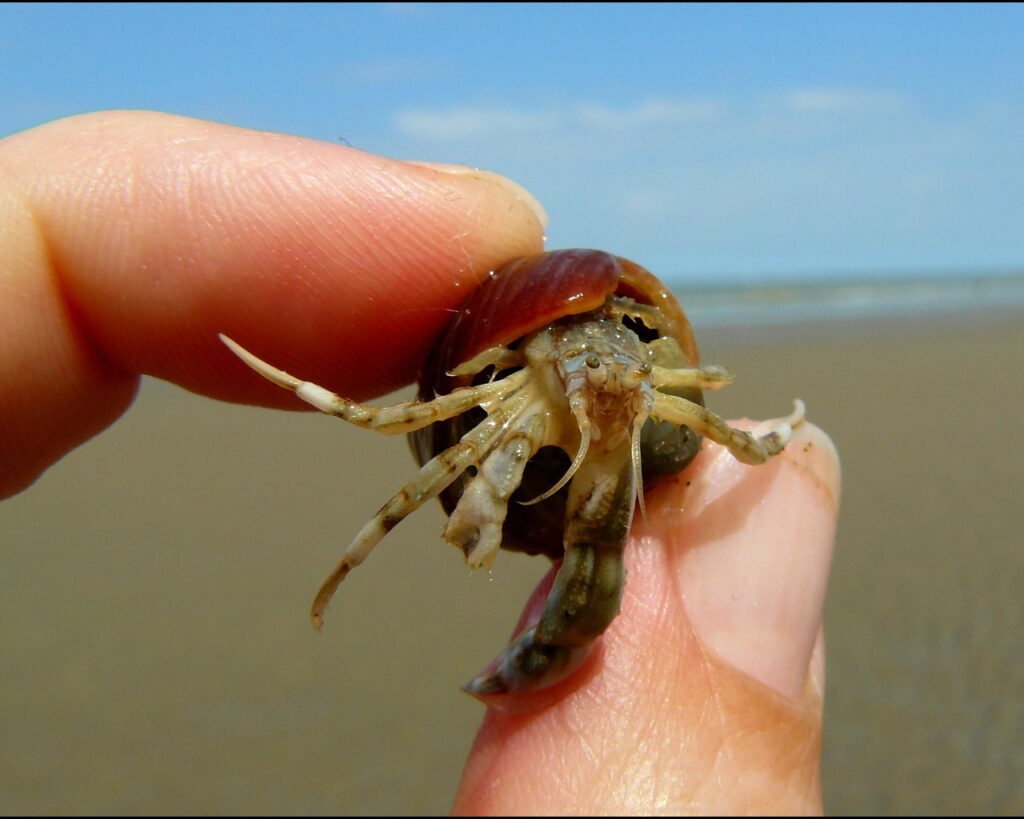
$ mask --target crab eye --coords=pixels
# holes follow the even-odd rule
[[[586,366],[592,369],[597,369],[600,365],[600,361],[598,355],[591,353],[586,356],[585,361]]]

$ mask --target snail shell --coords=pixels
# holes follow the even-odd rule
[[[420,371],[418,399],[427,402],[460,387],[483,382],[495,373],[453,376],[449,372],[494,345],[515,347],[522,338],[548,325],[593,312],[611,302],[626,305],[629,301],[654,308],[658,326],[649,327],[627,316],[622,319],[646,341],[668,337],[676,340],[683,355],[675,366],[698,367],[698,349],[690,323],[675,297],[653,274],[635,262],[599,250],[573,249],[547,252],[510,261],[485,279],[458,311],[433,348]],[[525,469],[521,485],[513,495],[503,529],[502,548],[532,554],[544,553],[553,559],[561,558],[567,487],[546,500],[525,507],[522,502],[540,496],[566,472],[570,462],[568,453],[548,446],[537,453]],[[660,476],[680,471],[698,454],[701,438],[686,427],[649,419],[643,426],[641,447],[644,485],[650,488]],[[482,418],[483,412],[478,409],[408,434],[413,454],[421,465],[456,442]],[[462,495],[470,475],[463,475],[438,496],[446,513],[451,514]],[[672,389],[672,393],[703,406],[702,391],[694,386]]]

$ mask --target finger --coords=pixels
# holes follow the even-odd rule
[[[690,623],[691,600],[697,583],[716,582],[706,593],[729,599],[752,592],[744,573],[686,564],[695,550],[736,549],[737,538],[752,544],[747,554],[776,553],[783,565],[795,552],[815,564],[819,585],[827,573],[832,547],[839,474],[833,448],[821,432],[811,427],[795,436],[784,455],[764,467],[737,466],[743,477],[727,481],[713,446],[689,470],[648,494],[648,521],[636,523],[626,555],[629,572],[620,615],[604,635],[596,672],[566,697],[540,713],[517,715],[488,710],[473,748],[455,804],[458,813],[780,813],[820,811],[821,688],[823,671],[818,592],[793,602],[797,596],[775,583],[776,592],[819,622],[808,657],[791,650],[792,664],[802,663],[803,686],[794,697],[780,692],[789,676],[763,681],[764,666],[749,662],[749,643],[719,641],[716,630]],[[793,546],[792,518],[781,508],[823,508],[832,525],[800,528],[805,544]],[[760,603],[768,608],[777,605],[762,588]],[[706,605],[698,616],[709,619]]]
[[[111,422],[130,402],[140,373],[155,375],[218,398],[292,406],[292,401],[239,365],[216,338],[222,331],[276,364],[358,399],[410,382],[425,351],[471,287],[500,262],[542,249],[542,213],[529,195],[509,181],[487,173],[393,161],[341,146],[147,112],[106,112],[57,122],[0,141],[2,241],[0,245],[0,405],[5,423],[0,435],[0,495],[18,490],[58,456]]]
[[[786,696],[797,697],[804,691],[811,654],[820,630],[839,501],[839,464],[835,448],[828,436],[812,423],[800,426],[784,451],[762,467],[746,468],[721,447],[706,446],[695,466],[699,474],[683,496],[665,497],[651,525],[664,524],[669,548],[679,555],[676,569],[688,619],[701,643],[715,654]],[[685,505],[686,529],[670,527],[673,517],[682,514]]]

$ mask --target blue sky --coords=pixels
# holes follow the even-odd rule
[[[68,6],[0,5],[0,136],[71,114],[107,108],[148,108],[328,140],[395,157],[469,164],[504,173],[530,189],[549,210],[549,247],[594,246],[629,256],[671,281],[1024,268],[1024,6],[908,5],[857,6],[521,5],[213,5]]]

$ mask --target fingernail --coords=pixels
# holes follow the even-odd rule
[[[496,173],[467,166],[405,160],[410,164],[455,176],[467,177],[497,186],[513,196],[516,200],[521,202],[529,208],[535,215],[542,228],[546,227],[548,223],[548,217],[546,211],[537,199],[523,187],[509,178]]]
[[[810,660],[818,634],[832,553],[840,487],[839,461],[829,436],[810,423],[800,426],[783,452],[765,464],[751,467],[738,463],[725,448],[709,445],[701,457],[705,459],[686,494],[685,523],[680,522],[681,578],[687,614],[696,635],[708,650],[782,693],[796,698],[805,690]]]

